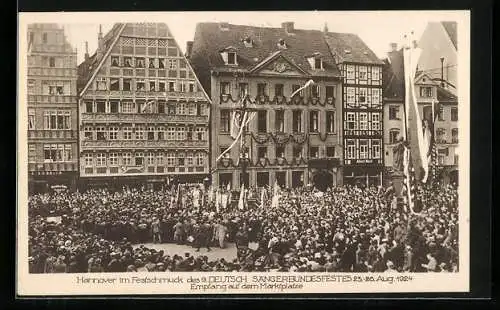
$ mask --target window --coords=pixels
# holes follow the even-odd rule
[[[97,101],[96,104],[97,109],[97,113],[105,113],[106,111],[106,105],[104,101]]]
[[[186,104],[184,103],[179,103],[177,109],[177,114],[181,115],[185,115],[186,113]]]
[[[194,161],[193,154],[192,152],[188,152],[186,155],[186,166],[192,166],[194,165]]]
[[[222,95],[226,95],[230,94],[230,83],[228,82],[221,82],[220,85],[220,92]]]
[[[266,84],[264,83],[258,83],[257,86],[257,95],[260,96],[265,96],[266,94]]]
[[[135,166],[142,166],[144,163],[144,154],[141,152],[137,152],[139,153],[135,153]]]
[[[146,163],[148,166],[152,166],[155,165],[155,154],[152,152],[148,152],[146,156]]]
[[[130,101],[122,101],[121,104],[122,113],[134,113],[135,111],[135,106],[134,102]]]
[[[96,156],[96,166],[101,167],[106,166],[106,154],[102,153],[98,153]]]
[[[296,92],[297,90],[301,88],[301,86],[299,85],[292,85],[292,94]],[[294,96],[296,95],[303,96],[303,90],[300,91],[296,94]]]
[[[226,151],[228,147],[224,146],[222,147],[220,147],[219,151],[220,149],[219,155],[224,153],[224,155],[221,157],[226,159],[230,158],[231,151],[229,151],[225,153],[224,152]]]
[[[158,104],[158,113],[160,114],[164,114],[165,112],[165,102],[161,101],[159,101]]]
[[[458,108],[454,107],[452,107],[451,110],[451,121],[458,121]]]
[[[260,110],[257,115],[258,119],[258,132],[263,133],[267,132],[267,111]]]
[[[159,81],[158,84],[158,88],[159,92],[165,92],[166,90],[166,83],[162,81]],[[173,87],[175,87],[174,85]]]
[[[118,166],[118,153],[110,153],[109,155],[108,162],[109,166]]]
[[[380,159],[381,157],[381,141],[377,139],[373,139],[371,140],[372,146],[372,158],[375,159]]]
[[[320,58],[315,58],[314,61],[314,69],[319,70],[323,69],[322,59]]]
[[[365,88],[359,88],[358,97],[358,102],[361,104],[363,104],[367,103],[367,89]]]
[[[56,65],[55,57],[49,57],[49,67],[55,67]]]
[[[132,127],[128,126],[124,126],[126,127],[123,127],[123,139],[126,140],[132,140],[132,131],[133,133]]]
[[[164,69],[165,67],[165,59],[160,58],[158,62],[158,68],[160,69]]]
[[[110,90],[113,91],[118,91],[119,89],[119,79],[117,78],[110,78]]]
[[[173,81],[169,81],[168,83],[169,87],[169,90],[167,91],[171,92],[175,92],[176,90],[176,85],[174,84],[177,84]]]
[[[355,88],[351,87],[347,87],[347,104],[351,105],[355,105],[356,104],[355,95]]]
[[[228,110],[221,110],[220,113],[220,131],[223,132],[229,132],[230,128],[230,111]]]
[[[153,127],[148,127],[147,132],[147,140],[154,140],[155,136],[154,134],[155,130],[155,128]]]
[[[236,63],[236,53],[232,52],[228,52],[227,55],[228,53],[228,64],[231,65],[235,65]]]
[[[28,130],[34,130],[35,128],[35,111],[33,109],[29,109],[28,112]]]
[[[389,106],[389,120],[400,120],[399,113],[399,107],[397,106]]]
[[[28,90],[28,94],[35,94],[35,80],[31,79],[29,79],[28,82],[28,87],[27,85]]]
[[[310,132],[318,132],[319,129],[318,124],[319,126],[318,111],[310,111]]]
[[[132,163],[132,154],[130,153],[123,153],[122,156],[122,162],[124,166],[130,166]]]
[[[438,149],[438,164],[441,165],[445,165],[446,163],[446,159],[449,154],[448,152],[448,148],[441,148],[443,149]]]
[[[381,68],[377,67],[372,67],[372,76],[371,78],[373,82],[379,82],[380,80],[380,74]]]
[[[432,87],[425,86],[421,86],[420,89],[420,97],[429,98],[433,96]]]
[[[260,159],[267,158],[267,147],[263,146],[261,146],[257,148],[258,154],[258,158]]]
[[[302,146],[299,146],[297,145],[293,147],[293,156],[296,158],[301,158],[302,156],[302,148],[303,150]]]
[[[168,59],[168,69],[173,70],[177,69],[177,63],[178,63],[177,59]]]
[[[238,84],[239,94],[240,98],[241,98],[247,94],[248,94],[248,83],[240,83]]]
[[[157,128],[157,139],[160,140],[165,140],[165,127],[161,126]]]
[[[335,147],[331,146],[327,146],[329,147],[326,147],[326,156],[329,157],[335,157]]]
[[[189,92],[191,93],[195,92],[195,86],[194,82],[189,82]]]
[[[454,157],[454,165],[458,165],[459,163],[459,155],[455,154]]]
[[[106,78],[100,77],[98,78],[96,78],[96,89],[99,90],[107,90],[107,82]]]
[[[436,141],[439,143],[445,143],[446,141],[446,130],[443,128],[438,128],[436,131]]]
[[[71,112],[69,111],[45,111],[44,114],[44,129],[48,130],[49,129],[65,129],[63,130],[71,129]]]
[[[196,112],[196,105],[197,107],[196,103],[191,103],[189,104],[188,105],[188,115],[194,115],[198,114]]]
[[[389,143],[392,144],[397,143],[400,134],[400,130],[395,128],[389,130]]]
[[[120,65],[120,61],[119,56],[111,56],[111,66],[114,67],[119,67]]]
[[[119,101],[110,101],[110,113],[117,113],[119,112],[118,105],[119,107],[118,102]]]
[[[283,96],[283,92],[284,86],[283,84],[275,84],[275,96],[279,96],[279,97]]]
[[[84,138],[87,140],[92,140],[93,138],[93,128],[90,126],[86,126],[83,128],[84,134]]]
[[[293,132],[302,132],[302,111],[300,110],[294,110],[292,114],[292,127]]]
[[[88,113],[92,113],[93,111],[93,102],[91,101],[86,101],[85,104],[85,112]]]
[[[190,141],[193,139],[193,127],[191,126],[189,126],[187,127],[186,138],[189,142]]]
[[[334,86],[326,86],[326,96],[327,100],[328,98],[332,98],[336,97],[334,95]]]
[[[452,131],[452,143],[458,143],[458,128],[453,128]]]
[[[149,91],[154,92],[156,91],[156,81],[149,81]]]
[[[136,57],[136,67],[140,68],[144,68],[145,66],[145,59],[141,57]]]
[[[176,113],[176,105],[173,103],[169,103],[168,106],[168,114],[173,115],[177,114]]]
[[[167,166],[174,167],[175,165],[175,153],[171,152],[168,152],[167,155]]]
[[[319,158],[319,147],[316,147],[312,146],[314,147],[310,147],[310,152],[309,156],[312,158]]]
[[[380,89],[376,88],[372,88],[372,106],[376,106],[380,105],[381,91]]]
[[[204,127],[197,127],[196,129],[197,139],[201,141],[201,140],[205,140],[205,133],[206,131]]]
[[[145,85],[145,81],[141,79],[138,79],[136,82],[136,90],[139,91],[144,91],[146,90]]]
[[[131,79],[125,79],[124,77],[123,82],[123,90],[126,91],[131,91]]]
[[[275,110],[275,130],[278,132],[283,132],[285,131],[284,124],[285,123],[284,116],[284,111],[282,110]]]
[[[269,184],[269,173],[267,172],[257,172],[257,186],[259,187],[268,186]]]
[[[364,139],[360,139],[359,142],[359,158],[362,159],[368,159],[368,140]]]
[[[196,162],[197,166],[204,166],[205,162],[205,154],[203,153],[197,153],[196,156]]]
[[[176,128],[174,127],[168,127],[167,130],[167,139],[171,141],[176,139],[175,138]]]
[[[367,80],[367,67],[365,66],[359,66],[359,79],[362,80]]]
[[[162,152],[158,153],[156,160],[157,160],[157,165],[162,166],[160,165],[164,165],[164,153],[160,153]]]
[[[356,158],[355,153],[356,155],[356,145],[355,140],[351,139],[347,139],[346,142],[346,158],[349,159],[354,159]]]
[[[98,141],[102,141],[106,140],[106,128],[102,126],[100,126],[96,128],[97,135],[96,136]]]
[[[311,88],[311,97],[315,98],[319,98],[320,96],[320,89],[319,85],[312,85]]]
[[[355,116],[356,116],[354,112],[347,112],[346,115],[346,120],[347,126],[345,127],[349,130],[355,130],[358,128]]]
[[[124,59],[124,67],[133,67],[133,61],[132,57],[126,57],[122,58]]]
[[[275,151],[276,153],[276,158],[284,158],[285,156],[285,147],[281,146],[277,146]]]
[[[186,139],[186,132],[184,127],[177,127],[177,139],[178,141],[182,141]]]
[[[149,66],[148,64],[149,68],[156,68],[156,59],[153,58],[149,58],[149,62],[148,60]]]
[[[135,130],[135,139],[138,140],[144,140],[144,127],[142,126],[137,126]]]
[[[335,131],[335,112],[333,111],[327,111],[326,114],[326,132],[330,133],[334,133]]]
[[[114,126],[109,128],[109,140],[117,140],[118,138],[118,132],[119,128]]]
[[[359,129],[362,130],[368,130],[368,120],[367,113],[359,113]]]
[[[36,145],[34,144],[29,144],[28,147],[28,161],[29,163],[36,162],[37,155],[36,152]]]
[[[355,74],[354,65],[347,65],[346,67],[347,75],[346,73],[347,79],[353,79],[355,78]]]
[[[43,43],[46,44],[48,40],[47,37],[47,33],[43,33],[42,38]]]
[[[87,153],[83,155],[84,159],[84,165],[87,167],[92,167],[93,165],[93,155],[91,154]]]
[[[372,116],[371,123],[371,129],[374,130],[379,130],[381,129],[380,122],[380,113],[374,112],[372,112],[371,115]]]

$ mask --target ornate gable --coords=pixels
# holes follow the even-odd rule
[[[255,66],[251,71],[251,73],[256,74],[274,75],[301,76],[308,75],[308,73],[299,67],[294,64],[279,52],[277,52]]]

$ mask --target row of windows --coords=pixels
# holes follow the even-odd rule
[[[320,148],[317,146],[310,146],[309,149],[309,158],[318,158],[325,156],[324,152],[320,154]],[[257,158],[260,159],[268,158],[268,152],[269,148],[265,146],[258,146],[257,149]],[[275,158],[287,158],[286,150],[285,146],[275,146]],[[291,155],[295,158],[299,158],[303,157],[303,146],[294,146]],[[335,147],[333,146],[326,147],[326,157],[335,157]],[[228,148],[226,147],[220,147],[220,155]],[[230,152],[228,152],[223,155],[223,158],[230,158]],[[247,152],[245,155],[246,159],[250,157],[250,154]]]
[[[357,78],[360,80],[368,80],[370,77],[372,81],[380,81],[382,74],[382,68],[373,66],[373,67],[362,66],[358,66]],[[346,65],[346,78],[350,80],[352,80],[356,78],[356,76],[355,65]],[[368,76],[369,73],[371,73],[371,77]]]
[[[127,100],[120,101],[116,100],[105,101],[98,100],[96,101],[85,101],[85,113],[122,113],[129,114],[144,113],[149,114],[154,113],[174,115],[206,115],[208,111],[204,105],[196,103],[174,103],[170,102],[149,100],[150,101],[140,100],[135,101]]]
[[[381,159],[381,140],[377,139],[345,139],[345,159]]]
[[[323,88],[322,86],[316,84],[308,87],[308,96],[315,98],[320,98],[322,95],[322,90],[324,89],[326,98],[335,98],[335,86],[328,85]],[[269,96],[270,94],[268,85],[265,83],[257,83],[257,96]],[[239,96],[243,97],[244,95],[249,93],[249,83],[238,83],[235,87]],[[230,82],[220,82],[220,94],[225,95],[232,95],[233,93]],[[284,84],[274,84],[274,96],[285,96],[285,88]],[[287,91],[287,95],[289,96],[303,86],[296,84],[291,86]],[[297,93],[298,96],[304,96],[304,90]]]
[[[346,104],[352,107],[363,107],[380,106],[382,103],[382,89],[378,88],[366,88],[346,87],[346,97],[345,95]]]
[[[309,132],[321,132],[320,124],[324,124],[324,132],[333,133],[335,132],[335,111],[325,111],[321,118],[325,118],[320,120],[320,111],[315,110],[313,111],[309,111]],[[256,115],[257,131],[261,133],[268,132],[268,114],[266,110],[259,110]],[[227,109],[221,109],[220,126],[220,131],[227,134],[231,129],[231,111]],[[294,110],[292,113],[292,132],[304,132],[303,123],[303,111],[299,110]],[[274,120],[274,130],[278,132],[285,132],[285,110],[274,110],[275,117]]]
[[[102,126],[93,127],[91,126],[87,126],[83,128],[85,140],[92,140],[102,141],[111,140],[167,140],[174,141],[197,140],[202,141],[207,140],[207,129],[204,127],[164,127],[162,126],[158,127],[130,126],[122,126],[124,127],[112,126],[108,127]]]
[[[439,143],[445,143],[447,142],[446,138],[447,132],[446,134],[446,129],[442,128],[436,128],[435,137],[436,142]],[[394,144],[392,143],[397,143],[399,138],[401,134],[400,129],[394,128],[389,130],[389,143]],[[452,138],[451,139],[451,143],[458,143],[458,128],[452,128],[451,131]]]
[[[123,78],[110,78],[100,77],[96,78],[95,87],[96,90],[107,90],[116,91],[120,90],[127,91],[140,91],[163,92],[178,92],[191,93],[199,91],[194,81],[162,81],[141,79]]]
[[[300,187],[304,185],[304,171],[291,171],[291,187]],[[262,187],[270,185],[270,172],[256,172],[256,182],[258,187]],[[287,171],[274,171],[275,181],[282,187],[286,186],[287,182]],[[233,180],[233,173],[218,173],[219,180],[219,184],[223,186],[231,185]],[[240,173],[240,180],[248,184],[249,182],[249,175],[247,172],[246,174]]]
[[[178,68],[185,68],[187,67],[186,63],[183,59],[157,58],[133,57],[129,56],[111,56],[111,67],[125,67],[146,68],[147,63],[147,68],[154,68],[175,70]]]
[[[401,120],[403,116],[401,114],[402,112],[400,106],[389,106],[389,120]],[[433,113],[436,113],[436,119],[440,121],[445,121],[445,111],[443,106],[441,106]],[[431,119],[433,111],[431,106],[423,106],[423,118],[427,119]],[[458,121],[458,107],[450,107],[450,121]]]
[[[44,162],[50,163],[51,162],[67,162],[72,160],[72,144],[44,144],[43,146]],[[29,152],[28,159],[30,163],[36,161],[36,150],[35,145],[31,144],[29,146]]]
[[[351,130],[381,130],[381,113],[377,112],[361,112],[357,113],[353,112],[346,112],[345,115],[344,125],[344,129]]]
[[[53,111],[45,111],[43,120],[44,124],[44,130],[71,130],[71,112],[69,111],[51,110]],[[36,130],[36,120],[35,111],[29,108],[28,113],[28,130]]]
[[[95,166],[99,167],[112,166],[117,166],[121,165],[126,166],[142,166],[145,164],[149,166],[159,165],[176,166],[201,166],[205,165],[206,159],[206,154],[201,152],[193,153],[195,152],[183,152],[177,153],[171,152],[163,153],[145,152],[147,153],[139,152],[135,153],[127,152],[122,153],[101,153],[93,154],[87,153],[83,155],[83,162],[84,166],[89,167]]]

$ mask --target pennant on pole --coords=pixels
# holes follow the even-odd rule
[[[238,208],[239,210],[243,210],[244,208],[245,192],[245,188],[243,183],[240,190],[240,195],[238,203]]]

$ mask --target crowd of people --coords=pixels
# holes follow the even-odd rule
[[[447,185],[437,189],[418,187],[416,195],[423,204],[417,214],[404,203],[400,203],[392,188],[373,187],[339,186],[321,192],[311,187],[279,190],[279,204],[271,203],[273,194],[267,196],[265,203],[246,201],[244,208],[239,208],[234,203],[220,209],[206,192],[202,194],[201,203],[193,201],[190,188],[185,188],[180,202],[178,190],[125,189],[115,192],[95,188],[84,192],[63,192],[32,195],[29,199],[29,266],[32,273],[128,272],[139,271],[254,271],[375,272],[458,272],[458,195],[455,186]],[[205,252],[225,247],[236,243],[237,255],[231,259],[211,259],[197,250]],[[185,245],[187,250],[183,253],[172,253],[144,245],[148,243],[175,243]],[[259,197],[256,189],[250,189],[255,197]]]

